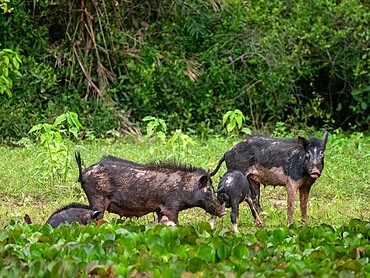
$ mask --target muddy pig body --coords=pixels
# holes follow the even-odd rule
[[[227,208],[231,208],[230,216],[232,224],[232,229],[234,232],[238,232],[239,205],[239,204],[245,200],[248,204],[251,210],[253,216],[258,227],[263,227],[263,224],[255,207],[252,198],[253,192],[251,192],[250,185],[247,178],[243,173],[239,171],[233,170],[223,175],[218,185],[217,196],[220,202],[226,206]],[[211,226],[213,229],[216,217],[212,216],[211,222]]]
[[[300,137],[289,139],[282,139],[265,136],[249,136],[226,152],[219,162],[216,168],[210,175],[214,175],[218,170],[223,162],[225,161],[228,171],[234,170],[238,170],[244,173],[248,178],[252,187],[259,192],[260,184],[277,186],[278,185],[285,186],[287,191],[287,221],[289,225],[293,222],[294,204],[297,190],[299,190],[300,200],[301,217],[304,222],[307,218],[307,205],[309,194],[311,187],[320,176],[324,167],[324,153],[329,133],[325,132],[323,139],[315,138],[307,138]],[[254,200],[258,210],[260,210],[259,197]]]
[[[124,217],[139,217],[147,214],[153,212],[157,213],[159,223],[163,223],[162,219],[165,215],[169,221],[177,224],[179,212],[188,208],[197,207],[203,208],[207,212],[213,215],[222,216],[224,213],[224,208],[217,199],[212,186],[212,181],[208,172],[200,168],[196,168],[192,166],[179,165],[173,162],[165,163],[158,163],[140,164],[110,156],[104,157],[100,162],[89,167],[82,172],[81,161],[79,154],[76,154],[76,160],[78,164],[80,172],[80,176],[79,180],[88,198],[91,207],[95,210],[104,212],[106,210]]]
[[[58,227],[61,223],[65,222],[69,223],[76,222],[86,225],[95,219],[100,215],[100,212],[92,210],[89,206],[77,203],[72,203],[56,211],[50,216],[46,222],[46,224],[50,224],[54,228]]]

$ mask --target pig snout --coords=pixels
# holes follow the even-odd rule
[[[313,169],[312,169],[310,173],[310,177],[315,180],[319,178],[321,175],[321,171],[316,168],[315,168]]]
[[[221,217],[225,215],[226,213],[226,211],[225,204],[221,204],[218,199],[214,201],[218,205],[211,204],[211,209],[212,213],[211,214],[216,216]]]

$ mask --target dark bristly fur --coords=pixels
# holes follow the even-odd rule
[[[209,175],[209,173],[203,169],[201,168],[194,167],[193,165],[189,165],[180,163],[174,160],[162,161],[153,161],[146,164],[141,164],[126,160],[112,156],[104,156],[100,163],[103,164],[106,162],[111,163],[111,162],[115,162],[120,164],[127,165],[134,167],[146,169],[151,170],[165,171],[170,170],[181,171],[190,173],[195,172],[197,172],[205,175]]]
[[[55,211],[49,218],[46,223],[51,225],[53,228],[58,227],[61,223],[66,222],[68,223],[77,222],[81,224],[88,224],[99,216],[100,212],[92,210],[90,206],[78,203],[72,203],[65,206]]]
[[[215,170],[210,175],[215,175],[224,161],[228,170],[238,170],[242,172],[249,178],[252,188],[255,188],[259,195],[260,184],[269,185],[281,185],[286,187],[288,199],[287,202],[287,212],[288,224],[293,222],[294,203],[297,190],[299,190],[300,196],[300,205],[303,222],[307,217],[307,205],[309,192],[314,182],[319,178],[324,167],[324,158],[323,154],[325,150],[328,137],[328,133],[325,131],[323,139],[313,138],[308,139],[301,137],[290,139],[281,139],[265,136],[249,136],[244,140],[234,146],[222,156]],[[260,209],[259,198],[254,200],[256,207]]]
[[[178,223],[178,212],[193,207],[200,207],[204,209],[208,212],[219,216],[223,215],[223,208],[214,194],[211,179],[208,172],[203,169],[177,163],[173,161],[151,162],[147,164],[141,164],[111,156],[103,157],[101,161],[90,166],[82,172],[81,159],[80,155],[76,153],[76,160],[80,173],[80,180],[82,187],[88,198],[90,204],[93,209],[104,212],[107,210],[118,215],[128,217],[139,217],[151,212],[157,213],[159,223],[165,215],[170,222]]]

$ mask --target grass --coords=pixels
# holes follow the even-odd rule
[[[35,224],[43,224],[53,211],[71,202],[87,203],[87,199],[77,180],[78,171],[71,151],[68,164],[69,168],[66,181],[64,181],[56,175],[52,176],[45,167],[41,153],[41,146],[32,145],[24,148],[17,148],[6,146],[0,146],[0,209],[1,213],[0,227],[4,227],[12,220],[23,221],[24,214],[29,214]],[[370,200],[370,137],[359,134],[354,134],[348,137],[340,134],[330,135],[325,156],[325,168],[321,177],[313,186],[311,191],[308,212],[310,218],[307,225],[317,225],[323,223],[331,225],[344,225],[354,218],[365,220],[370,220],[370,210],[368,204]],[[114,155],[125,159],[143,163],[155,160],[173,159],[207,169],[214,169],[223,153],[240,140],[239,138],[224,138],[217,137],[207,140],[194,139],[195,145],[187,145],[185,150],[181,144],[174,144],[170,145],[157,142],[135,142],[129,139],[107,140],[88,142],[83,142],[78,146],[86,167],[99,161],[103,155]],[[267,228],[272,228],[286,224],[286,193],[285,188],[268,186],[261,189],[261,204],[263,208],[262,219]],[[244,203],[240,205],[239,231],[244,233],[254,232],[258,229],[254,223],[249,207]],[[184,224],[203,221],[209,222],[210,216],[201,209],[197,208],[180,212],[179,223]],[[216,227],[232,227],[228,214],[222,218],[217,219]],[[153,213],[136,220],[141,223],[154,222],[155,218]],[[297,195],[295,214],[296,222],[300,220],[299,200]],[[219,178],[226,170],[224,164],[214,179],[215,188]],[[118,218],[117,215],[106,213],[106,219]]]

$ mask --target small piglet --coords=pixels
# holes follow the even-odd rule
[[[232,224],[232,229],[234,232],[238,232],[238,228],[239,204],[245,200],[248,204],[251,210],[253,216],[258,227],[263,227],[263,224],[255,207],[252,199],[254,195],[254,192],[250,186],[248,180],[242,172],[238,171],[230,171],[223,175],[218,185],[217,196],[220,202],[226,206],[227,208],[231,208],[230,216]],[[212,215],[211,222],[211,226],[213,230],[216,218],[216,217]]]
[[[86,225],[98,217],[101,213],[100,211],[96,211],[92,210],[89,206],[77,203],[72,203],[59,209],[52,214],[49,218],[46,223],[51,225],[54,228],[58,227],[61,223],[65,222],[69,223],[76,222]]]

